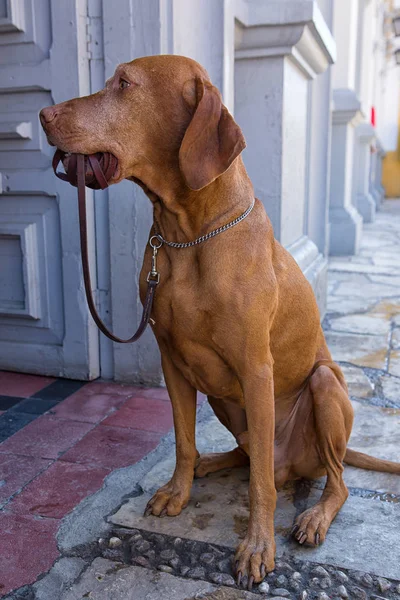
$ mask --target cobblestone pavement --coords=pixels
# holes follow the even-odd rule
[[[295,516],[318,500],[324,480],[294,483],[279,493],[275,524],[277,544],[277,569],[250,593],[237,588],[231,574],[231,562],[235,546],[245,531],[248,519],[248,469],[239,469],[218,473],[195,481],[190,505],[177,518],[142,517],[144,507],[154,490],[168,479],[174,465],[174,443],[171,431],[153,452],[135,465],[113,471],[106,479],[102,489],[82,502],[63,521],[56,537],[61,556],[49,573],[34,584],[21,588],[7,597],[14,600],[143,600],[192,600],[199,598],[214,600],[250,600],[257,597],[298,600],[361,600],[400,599],[400,477],[346,467],[344,476],[351,495],[331,526],[326,542],[318,549],[300,547],[288,536]],[[385,459],[400,460],[400,201],[387,201],[377,216],[376,223],[365,226],[361,251],[358,256],[331,259],[329,273],[329,300],[324,325],[331,352],[345,372],[355,412],[355,423],[349,446]],[[225,451],[233,446],[233,439],[214,417],[205,402],[198,412],[197,438],[199,451]]]

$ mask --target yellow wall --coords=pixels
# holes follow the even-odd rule
[[[383,161],[382,178],[382,184],[385,189],[385,195],[389,198],[400,197],[400,111],[399,113],[399,120],[397,150],[387,153]]]
[[[382,183],[385,189],[385,196],[391,198],[396,197],[400,197],[400,160],[398,150],[393,152],[388,152],[385,157],[383,161]]]

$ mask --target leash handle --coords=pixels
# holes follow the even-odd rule
[[[152,269],[147,278],[147,290],[141,320],[137,330],[129,339],[123,339],[115,335],[109,330],[101,319],[96,308],[92,292],[89,262],[89,257],[87,233],[87,226],[85,180],[85,156],[81,154],[72,154],[69,159],[68,170],[66,174],[57,171],[57,167],[64,154],[58,149],[53,158],[53,169],[58,178],[77,186],[78,192],[79,225],[82,263],[84,283],[88,306],[93,319],[100,330],[103,334],[114,342],[126,344],[136,342],[143,334],[150,320],[154,297],[156,288],[159,282],[159,274]],[[100,187],[103,189],[108,186],[107,179],[107,172],[103,174],[103,171],[96,156],[92,155],[88,157],[94,175]]]

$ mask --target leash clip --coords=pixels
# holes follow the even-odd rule
[[[156,236],[152,236],[149,241],[149,244],[153,251],[152,258],[152,265],[151,270],[148,274],[147,279],[147,283],[151,280],[156,282],[158,284],[160,280],[160,275],[157,269],[157,256],[158,250],[164,243]]]

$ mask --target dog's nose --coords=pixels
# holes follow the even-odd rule
[[[49,123],[54,120],[57,115],[57,112],[54,107],[50,106],[50,107],[43,108],[40,112],[40,120],[43,126]]]

